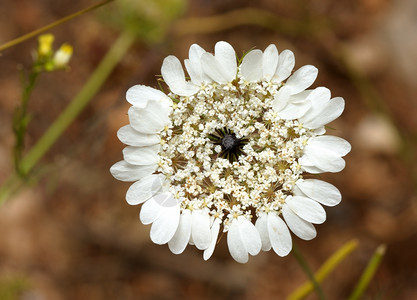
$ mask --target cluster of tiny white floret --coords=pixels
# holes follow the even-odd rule
[[[350,143],[338,137],[326,135],[325,125],[340,116],[344,109],[344,98],[331,98],[329,89],[322,87],[307,89],[315,81],[318,71],[314,66],[306,65],[293,72],[294,54],[287,49],[279,54],[274,44],[263,51],[253,50],[247,53],[239,65],[233,47],[225,42],[217,42],[214,55],[195,44],[190,47],[189,58],[184,61],[191,80],[187,82],[180,60],[170,55],[164,60],[161,71],[164,80],[170,90],[169,94],[138,84],[127,91],[126,100],[133,105],[128,112],[130,123],[118,130],[118,137],[126,146],[123,151],[124,159],[111,167],[111,172],[118,180],[134,182],[126,193],[126,201],[132,205],[142,204],[140,218],[143,224],[152,224],[150,235],[152,241],[158,244],[167,244],[174,254],[182,253],[189,243],[204,251],[204,260],[210,258],[217,243],[220,231],[227,232],[227,242],[231,256],[240,263],[248,262],[248,256],[272,249],[280,256],[286,256],[292,249],[292,239],[289,230],[302,239],[309,240],[316,236],[315,224],[324,223],[327,214],[321,205],[334,206],[341,201],[340,191],[331,184],[305,175],[341,171],[345,166],[344,156],[350,151]]]
[[[171,117],[172,125],[161,132],[160,162],[157,171],[165,175],[169,182],[169,190],[179,201],[182,210],[208,208],[211,215],[222,218],[224,227],[227,232],[229,221],[239,215],[250,215],[253,208],[257,216],[262,212],[274,211],[279,213],[287,195],[291,195],[296,181],[302,177],[303,170],[298,162],[309,139],[315,135],[314,131],[305,128],[296,120],[282,120],[272,108],[272,102],[281,84],[270,83],[266,92],[264,88],[265,83],[249,83],[238,76],[231,84],[219,84],[205,85],[197,94],[189,96],[169,95],[174,101]],[[243,147],[244,155],[239,156],[238,161],[230,161],[220,156],[221,146],[215,146],[208,136],[214,132],[226,128],[235,133],[236,138],[245,138],[249,141]]]

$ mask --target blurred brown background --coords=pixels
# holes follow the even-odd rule
[[[337,249],[352,238],[358,238],[359,246],[322,285],[328,299],[343,299],[348,296],[376,247],[381,243],[387,243],[387,253],[364,299],[417,299],[417,198],[416,138],[417,134],[417,2],[413,0],[323,0],[303,1],[246,0],[130,1],[135,10],[122,11],[129,1],[116,2],[51,30],[55,37],[55,47],[66,41],[75,47],[70,72],[43,73],[29,101],[32,120],[26,139],[28,150],[77,93],[125,26],[137,26],[139,38],[111,75],[99,93],[38,165],[34,182],[0,208],[0,296],[18,294],[17,299],[282,299],[307,279],[292,255],[280,259],[273,251],[261,253],[244,265],[234,262],[228,253],[225,240],[221,241],[211,259],[206,263],[197,249],[189,247],[179,256],[172,255],[167,246],[154,245],[149,238],[149,226],[142,225],[138,219],[139,207],[129,207],[123,199],[129,184],[119,182],[110,176],[109,167],[122,158],[122,145],[116,138],[117,129],[128,122],[126,113],[129,106],[123,97],[127,88],[138,83],[154,86],[164,57],[170,54],[186,59],[190,44],[197,43],[212,52],[216,41],[225,40],[232,44],[239,55],[254,47],[262,50],[274,42],[280,51],[289,48],[295,52],[297,68],[307,63],[319,67],[319,75],[314,87],[327,86],[334,96],[345,97],[346,111],[332,126],[331,134],[340,136],[351,142],[353,150],[346,158],[347,166],[340,174],[323,174],[323,178],[337,186],[343,194],[342,204],[326,209],[329,219],[318,227],[318,238],[308,242],[294,238],[314,271]],[[0,183],[13,171],[11,155],[14,139],[11,127],[13,111],[19,102],[21,89],[17,66],[30,67],[31,53],[37,46],[35,38],[2,52],[0,59]],[[0,0],[0,44],[92,4],[94,1]],[[246,7],[257,8],[276,15],[274,22],[259,20],[253,24],[240,24],[238,19],[204,19],[208,17],[231,12]],[[125,24],[126,12],[139,14],[138,24]],[[199,23],[189,18],[203,18]],[[316,299],[314,293],[307,299]]]

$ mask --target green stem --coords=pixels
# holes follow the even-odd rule
[[[21,170],[24,175],[28,174],[62,134],[65,130],[91,100],[103,84],[111,72],[127,51],[133,42],[135,37],[128,31],[124,31],[108,52],[80,91],[67,107],[53,123],[25,157],[21,160]],[[0,205],[4,203],[6,200],[20,185],[15,181],[19,179],[14,172],[0,189]]]
[[[375,273],[378,268],[386,250],[386,244],[382,244],[378,246],[369,262],[361,276],[355,288],[352,293],[348,299],[353,300],[361,299],[362,296],[372,279]]]
[[[313,285],[319,299],[321,300],[325,300],[326,298],[322,290],[313,273],[307,263],[301,252],[299,251],[298,247],[294,242],[293,246],[292,253],[295,257],[297,261],[300,265],[301,267],[307,275],[309,279]]]
[[[13,129],[15,136],[15,144],[13,154],[14,159],[15,169],[19,176],[23,176],[20,166],[24,145],[24,140],[26,133],[27,127],[29,123],[29,117],[27,113],[27,109],[30,96],[40,72],[39,68],[37,63],[35,63],[31,70],[27,82],[25,79],[21,102],[20,106],[16,108],[15,113],[13,119]]]
[[[57,26],[70,20],[83,14],[93,10],[102,6],[110,2],[115,1],[113,0],[106,0],[91,6],[87,8],[81,10],[75,13],[65,17],[52,23],[38,29],[8,42],[0,46],[0,51],[2,51],[25,41],[46,31]]]

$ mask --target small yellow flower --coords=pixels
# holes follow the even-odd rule
[[[51,34],[43,34],[45,35],[40,35],[38,38],[38,56],[41,57],[45,57],[49,55],[52,51],[52,44],[54,40],[54,36]]]

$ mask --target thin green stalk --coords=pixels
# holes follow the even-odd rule
[[[300,265],[301,267],[307,275],[309,279],[313,285],[319,299],[321,300],[325,300],[326,298],[322,290],[313,273],[307,263],[301,252],[299,251],[298,247],[294,242],[293,246],[292,253],[295,257],[297,261]]]
[[[75,18],[81,15],[100,7],[110,2],[115,1],[113,0],[106,0],[91,6],[87,8],[81,10],[75,13],[65,17],[52,23],[26,34],[6,43],[0,46],[0,51],[2,51],[8,48],[12,47],[44,32],[59,25]]]
[[[382,244],[378,246],[361,276],[359,280],[352,293],[348,299],[351,300],[355,300],[360,299],[371,281],[375,273],[379,266],[384,255],[386,250],[386,244]]]
[[[18,174],[23,176],[20,168],[20,164],[22,157],[24,145],[24,140],[26,133],[27,127],[29,123],[29,116],[27,113],[27,109],[30,96],[38,77],[39,77],[40,71],[36,63],[32,68],[28,77],[27,80],[24,80],[24,88],[22,94],[21,105],[16,108],[13,118],[13,129],[15,136],[15,145],[13,151],[15,169]]]
[[[358,241],[354,239],[346,243],[330,256],[318,270],[314,275],[318,283],[322,283],[335,268],[351,253],[356,249],[358,245]],[[293,292],[287,297],[287,300],[297,300],[304,299],[314,288],[313,284],[309,281],[302,285]]]
[[[134,36],[128,31],[124,31],[108,52],[99,65],[95,70],[79,93],[75,97],[67,107],[53,123],[25,157],[21,160],[21,171],[26,175],[28,174],[62,134],[65,130],[91,100],[98,91],[117,64],[122,58],[134,41]],[[18,178],[14,172],[6,181],[4,185],[0,188],[0,205],[4,203],[9,196],[19,187]]]

